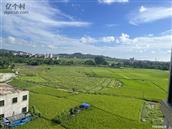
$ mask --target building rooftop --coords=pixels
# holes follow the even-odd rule
[[[8,94],[17,93],[21,92],[22,90],[16,88],[8,84],[3,84],[5,83],[1,84],[0,85],[0,95],[4,95]]]

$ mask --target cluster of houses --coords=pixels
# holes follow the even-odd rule
[[[34,57],[38,58],[37,57],[49,58],[53,59],[51,58],[56,59],[57,59],[58,61],[59,57],[58,55],[51,54],[53,53],[39,54],[33,54],[25,52],[13,52],[13,55],[17,56],[15,55],[20,56],[25,56]]]

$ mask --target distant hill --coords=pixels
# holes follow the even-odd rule
[[[29,53],[21,51],[10,50],[4,49],[0,49],[0,54],[7,54],[20,55],[31,55],[33,54]]]
[[[86,58],[91,59],[93,59],[97,56],[101,56],[107,59],[113,60],[116,58],[113,58],[101,55],[96,55],[88,54],[76,53],[70,54],[63,53],[59,54],[53,54],[54,57],[61,56],[59,57],[70,58],[75,58],[88,59]],[[0,54],[3,54],[8,53],[6,54],[10,53],[8,54],[19,55],[45,55],[43,54],[33,54],[21,51],[10,50],[4,49],[0,49]]]
[[[142,60],[135,60],[134,58],[126,59],[111,58],[111,57],[100,55],[84,54],[80,53],[66,54],[65,53],[61,54],[32,54],[27,52],[19,51],[12,50],[0,49],[0,56],[1,62],[0,60],[0,65],[7,67],[11,63],[26,63],[30,65],[32,64],[36,65],[45,64],[49,64],[53,65],[57,64],[64,65],[93,65],[100,66],[100,64],[96,64],[95,59],[97,57],[101,57],[106,63],[101,65],[108,67],[117,67],[115,68],[123,67],[142,68],[160,69],[165,70],[169,69],[169,62],[154,61]]]
[[[130,60],[135,60],[134,58],[126,59],[114,58],[106,56],[100,55],[85,54],[79,53],[68,54],[64,53],[59,53],[61,54],[53,54],[54,57],[61,56],[59,57],[70,58],[74,58],[89,59],[93,59],[97,56],[101,56],[107,60],[116,61],[123,61],[121,62],[125,61]],[[41,56],[46,54],[33,54],[26,52],[22,51],[10,50],[4,49],[0,49],[0,54],[5,53],[10,53],[14,55],[41,55]],[[136,61],[141,61],[145,62],[143,61],[154,62],[163,62],[161,61],[156,61],[142,60],[138,60]]]

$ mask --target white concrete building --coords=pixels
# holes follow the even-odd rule
[[[20,90],[13,87],[7,84],[0,84],[0,117],[9,117],[23,113],[24,113],[28,112],[29,100],[29,91],[24,90]]]

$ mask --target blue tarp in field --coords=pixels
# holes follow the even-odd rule
[[[79,106],[82,108],[87,108],[85,109],[90,108],[91,105],[86,103],[84,103]]]

